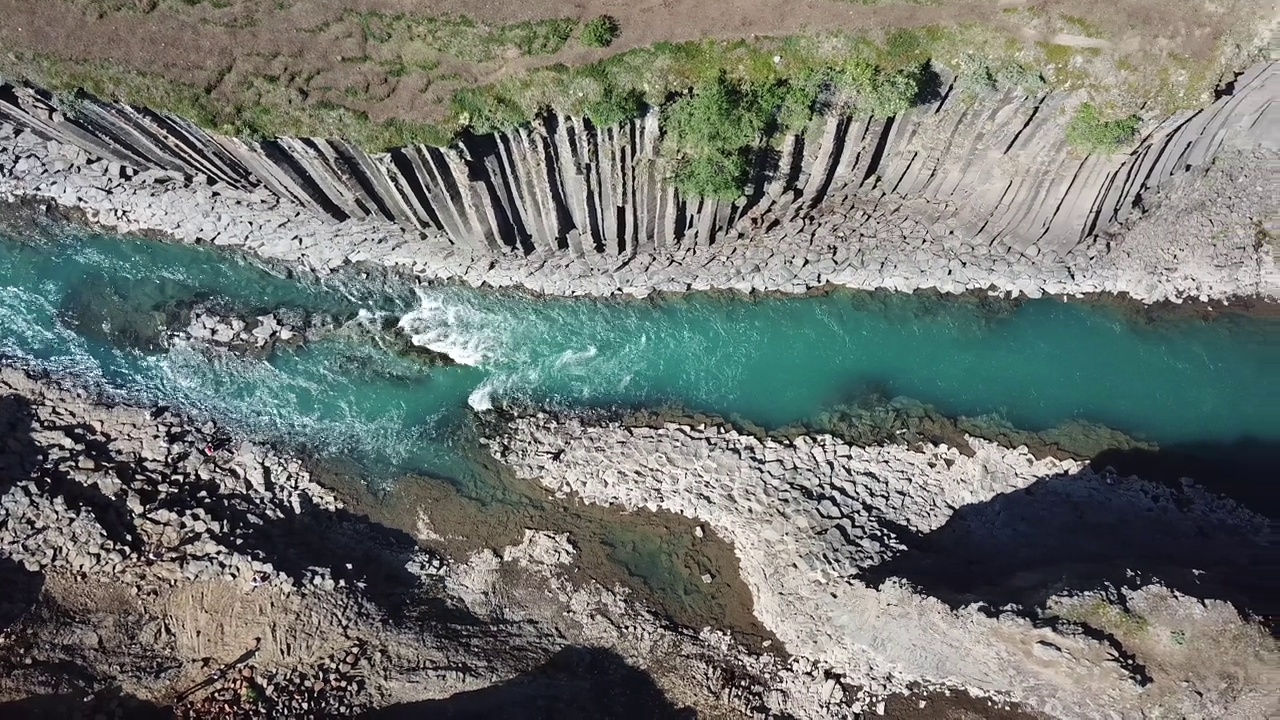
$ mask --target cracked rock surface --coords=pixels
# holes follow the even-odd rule
[[[1002,693],[1056,717],[1132,716],[1154,711],[1189,717],[1260,717],[1268,697],[1267,670],[1280,655],[1265,631],[1248,619],[1247,607],[1266,607],[1276,583],[1256,578],[1257,569],[1277,564],[1267,519],[1188,480],[1176,487],[1094,472],[1074,461],[1036,460],[1025,448],[1009,449],[971,437],[972,457],[946,445],[857,447],[822,434],[784,442],[754,437],[714,425],[643,427],[538,414],[518,418],[490,446],[521,475],[562,494],[624,508],[662,508],[706,522],[735,547],[759,617],[790,651],[829,666],[853,682],[885,693],[912,681]],[[1203,638],[1199,650],[1188,650],[1187,632]],[[1161,609],[1145,615],[1140,605]]]
[[[676,629],[626,598],[626,591],[572,578],[577,555],[567,537],[529,528],[519,544],[449,558],[424,550],[407,533],[373,524],[315,481],[304,463],[269,448],[233,439],[212,423],[197,424],[173,412],[107,403],[84,391],[2,367],[0,387],[0,576],[11,591],[0,605],[0,711],[90,717],[341,717],[368,710],[433,713],[522,703],[570,717],[614,717],[633,700],[674,717],[696,709],[733,717],[785,712],[798,717],[847,717],[853,710],[825,681],[825,667],[807,660],[746,651],[724,632]]]

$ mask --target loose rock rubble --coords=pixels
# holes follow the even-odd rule
[[[6,453],[0,464],[31,478],[14,482],[0,498],[4,512],[0,538],[12,557],[33,572],[52,568],[82,572],[117,573],[137,564],[154,564],[150,572],[164,578],[198,580],[219,578],[250,588],[270,581],[286,585],[293,583],[271,565],[235,547],[237,510],[274,521],[299,512],[303,504],[331,511],[337,508],[333,495],[308,480],[298,461],[287,461],[256,445],[234,445],[211,423],[193,428],[185,419],[160,411],[140,416],[134,412],[114,413],[96,422],[80,422],[77,409],[92,405],[83,397],[59,393],[57,404],[35,408],[19,394],[6,397]],[[236,499],[214,503],[216,496]],[[18,376],[7,370],[5,380]]]
[[[227,314],[210,307],[198,307],[191,310],[186,326],[171,334],[170,339],[183,339],[245,355],[265,357],[280,349],[296,347],[334,331],[336,324],[332,318],[305,314],[301,312],[276,312],[258,316],[241,317],[233,314]]]
[[[268,356],[278,346],[290,347],[302,344],[307,336],[307,330],[287,321],[281,322],[274,312],[246,320],[235,316],[224,316],[212,310],[194,310],[184,331],[187,337],[208,344],[235,350]]]
[[[303,670],[287,672],[259,673],[250,665],[227,669],[200,700],[188,703],[179,703],[174,712],[175,718],[195,720],[206,718],[250,719],[351,717],[366,709],[368,695],[364,691],[361,648],[357,647]]]

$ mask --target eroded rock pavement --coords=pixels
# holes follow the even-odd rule
[[[568,537],[530,528],[519,543],[454,558],[423,550],[416,537],[368,521],[315,481],[303,462],[168,411],[114,404],[13,368],[0,370],[0,568],[4,581],[0,709],[15,716],[156,717],[422,717],[453,713],[469,717],[845,717],[902,711],[956,717],[967,694],[985,696],[979,716],[1022,717],[1035,710],[1056,717],[1264,717],[1277,656],[1274,640],[1240,609],[1264,604],[1275,583],[1255,570],[1276,565],[1267,520],[1188,481],[1174,487],[1106,474],[971,438],[969,455],[948,447],[856,447],[825,435],[766,441],[717,426],[630,427],[614,422],[535,415],[512,418],[488,446],[522,476],[585,502],[674,511],[697,519],[734,545],[759,618],[784,647],[748,651],[722,631],[673,627],[614,589],[569,576],[577,555]]]
[[[573,562],[574,549],[564,537],[529,530],[521,544],[451,559],[421,550],[414,538],[351,513],[332,493],[313,482],[302,463],[257,445],[232,440],[213,424],[197,426],[168,411],[102,404],[85,393],[6,368],[0,371],[0,561],[7,593],[3,607],[0,713],[136,717],[145,711],[189,717],[344,717],[373,708],[449,712],[448,698],[462,692],[463,709],[523,696],[540,707],[611,717],[627,694],[653,704],[660,716],[693,707],[734,715],[824,706],[824,677],[813,663],[748,653],[720,632],[675,630],[609,588],[571,583],[562,570]]]

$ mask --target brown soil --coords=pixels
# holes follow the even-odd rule
[[[745,38],[831,31],[980,23],[994,26],[1031,40],[1070,36],[1074,45],[1163,48],[1200,60],[1212,60],[1224,39],[1261,14],[1262,0],[1193,1],[1177,0],[1001,0],[936,0],[926,5],[900,0],[722,0],[709,4],[702,0],[529,0],[517,4],[492,0],[438,0],[427,7],[413,0],[77,0],[0,0],[0,43],[10,53],[36,53],[78,63],[108,62],[226,95],[250,78],[279,78],[306,95],[367,113],[371,119],[439,120],[454,90],[492,82],[510,73],[552,64],[581,65],[633,48],[706,38]],[[618,19],[622,33],[608,49],[589,49],[572,40],[555,55],[534,57],[510,56],[479,64],[446,59],[428,73],[396,78],[368,57],[366,36],[350,13],[366,11],[436,16],[462,15],[493,25],[564,16],[584,20],[605,13]],[[1106,38],[1085,38],[1073,18],[1088,18],[1086,28]]]
[[[1049,716],[1029,710],[1018,704],[998,702],[971,696],[965,693],[952,691],[947,693],[935,692],[891,696],[885,703],[885,717],[895,720],[1046,720]]]

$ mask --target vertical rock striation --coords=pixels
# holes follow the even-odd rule
[[[72,113],[62,112],[47,94],[25,87],[0,87],[0,118],[129,168],[158,169],[206,177],[243,191],[263,188],[334,221],[373,219],[390,222],[475,252],[560,253],[614,263],[657,250],[704,248],[720,239],[785,224],[872,188],[908,202],[916,220],[1013,253],[1047,259],[1065,257],[1084,240],[1125,220],[1154,191],[1173,177],[1210,163],[1224,145],[1280,147],[1280,122],[1273,102],[1280,94],[1280,71],[1271,63],[1253,67],[1234,82],[1233,92],[1204,109],[1176,114],[1154,127],[1130,155],[1081,156],[1066,145],[1065,132],[1074,98],[1057,92],[1028,98],[1011,91],[974,99],[947,86],[934,101],[897,117],[833,116],[818,118],[805,134],[784,137],[776,153],[766,151],[742,197],[733,202],[686,197],[669,185],[658,157],[660,130],[656,113],[614,127],[598,128],[579,118],[550,116],[510,133],[466,138],[450,149],[414,145],[374,155],[341,140],[292,138],[252,141],[214,135],[180,118],[86,98]]]

